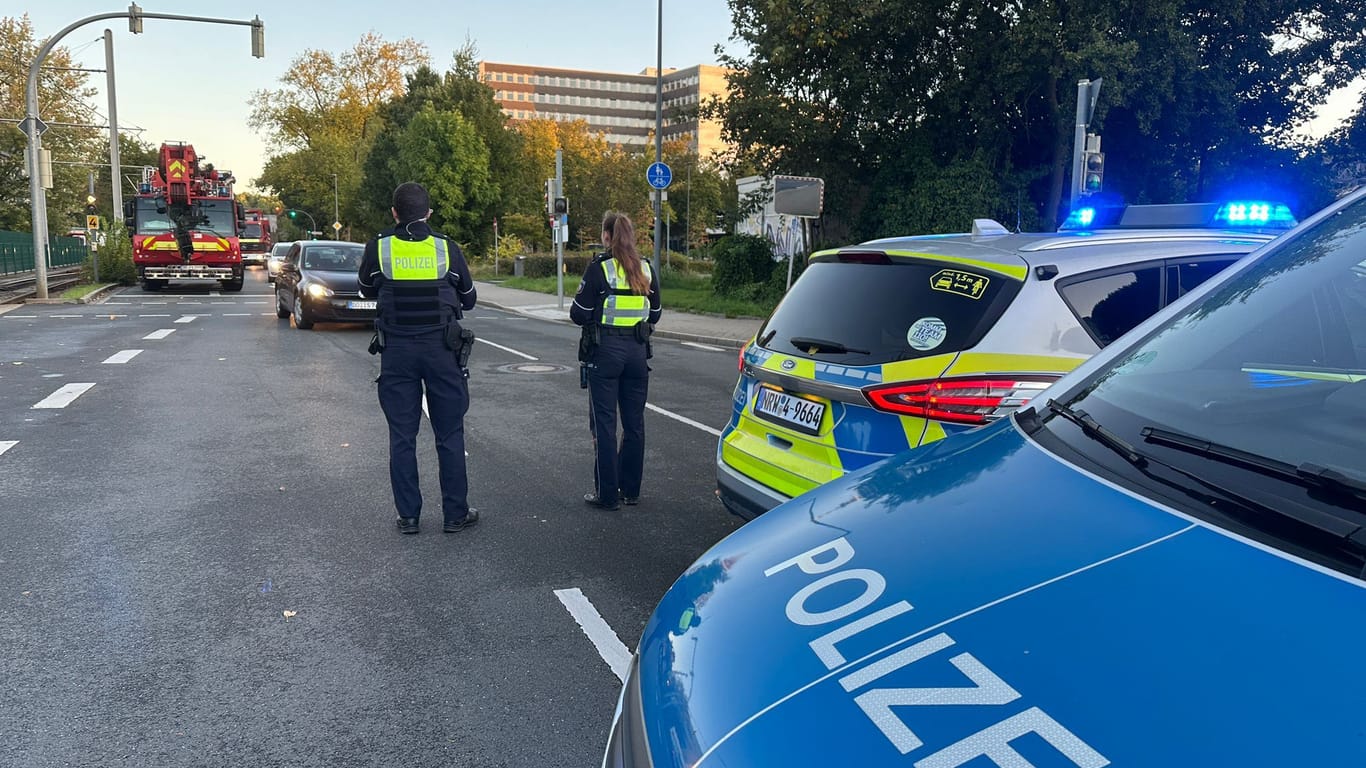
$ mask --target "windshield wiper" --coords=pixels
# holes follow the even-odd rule
[[[1080,427],[1085,435],[1105,445],[1123,457],[1130,463],[1141,469],[1147,465],[1147,457],[1139,453],[1131,444],[1098,423],[1086,412],[1073,409],[1050,398],[1045,405],[1049,411],[1064,418]]]
[[[1363,568],[1358,577],[1366,578],[1366,528],[1342,517],[1277,495],[1273,505],[1250,497],[1241,492],[1201,477],[1196,474],[1141,453],[1130,443],[1102,426],[1086,413],[1049,399],[1047,410],[1076,424],[1085,435],[1105,445],[1124,458],[1144,475],[1154,481],[1175,489],[1217,510],[1221,501],[1232,504],[1260,517],[1277,519],[1310,529],[1348,550]],[[1191,481],[1215,495],[1155,474],[1151,467],[1159,467]],[[1023,414],[1026,424],[1033,419],[1032,414]],[[1218,510],[1226,517],[1229,512]],[[1150,437],[1146,428],[1143,436]]]
[[[1329,490],[1359,499],[1366,499],[1366,481],[1349,476],[1341,472],[1308,462],[1295,465],[1275,459],[1170,430],[1147,426],[1139,432],[1146,441],[1174,448],[1224,463],[1239,466],[1301,486]]]
[[[805,337],[792,337],[787,341],[793,346],[815,351],[840,353],[841,354],[854,353],[867,355],[871,353],[867,350],[848,347],[839,342]]]

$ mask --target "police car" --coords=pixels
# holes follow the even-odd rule
[[[1366,190],[1340,201],[1137,328],[1008,418],[854,472],[765,514],[705,553],[667,592],[645,629],[623,690],[604,763],[612,768],[865,766],[940,768],[1000,766],[1366,766],[1366,668],[1349,652],[1366,623]]]
[[[1118,337],[1227,266],[1296,223],[1285,204],[1228,201],[1222,204],[1088,207],[1076,210],[1059,233],[1014,234],[991,220],[977,220],[970,234],[883,239],[818,254],[741,355],[731,415],[716,452],[718,495],[730,511],[748,519],[814,487],[889,456],[1001,418]]]

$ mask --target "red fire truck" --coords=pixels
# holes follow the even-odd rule
[[[273,234],[270,220],[261,209],[245,209],[243,217],[243,227],[239,241],[244,264],[257,264],[264,267],[273,245]]]
[[[157,291],[169,282],[219,281],[225,291],[240,291],[243,286],[243,266],[239,236],[242,223],[241,208],[234,198],[232,172],[214,169],[212,165],[201,166],[193,146],[182,143],[162,143],[159,168],[145,168],[137,196],[125,203],[125,220],[132,238],[134,262],[144,291]]]

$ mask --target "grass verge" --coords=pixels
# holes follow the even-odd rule
[[[92,293],[108,283],[81,283],[62,292],[60,298],[67,299],[80,299]]]

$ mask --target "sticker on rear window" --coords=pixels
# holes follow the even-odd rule
[[[931,286],[934,290],[952,293],[974,299],[980,299],[990,283],[990,279],[973,273],[950,269],[937,271],[931,278]]]
[[[942,319],[935,317],[926,317],[918,320],[910,327],[907,333],[907,342],[914,349],[918,351],[928,351],[937,347],[947,338],[947,327]]]

